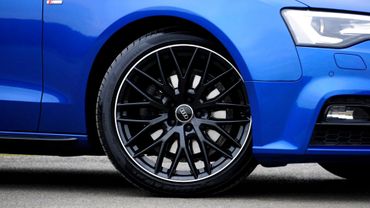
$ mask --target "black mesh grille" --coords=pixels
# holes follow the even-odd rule
[[[370,126],[363,126],[341,125],[317,125],[314,132],[311,142],[311,145],[316,146],[370,146]]]
[[[370,123],[350,123],[346,122],[338,123],[331,123],[326,121],[325,118],[328,106],[335,104],[338,105],[359,105],[370,106],[370,97],[346,97],[340,96],[342,97],[336,97],[329,100],[327,102],[324,106],[318,120],[313,133],[310,144],[312,146],[370,146]]]

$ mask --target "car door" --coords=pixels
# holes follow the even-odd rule
[[[0,131],[37,131],[40,109],[40,103],[42,92],[42,0],[1,0],[0,3]]]

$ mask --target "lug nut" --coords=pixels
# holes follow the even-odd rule
[[[190,125],[186,125],[185,128],[186,132],[187,130],[188,132],[192,130],[192,126]]]
[[[196,116],[199,117],[203,116],[202,115],[202,114],[199,110],[197,113],[196,111]]]

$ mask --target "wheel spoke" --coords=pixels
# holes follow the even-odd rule
[[[134,158],[138,157],[142,155],[149,150],[153,149],[153,148],[162,143],[167,141],[174,133],[175,132],[173,128],[166,133],[160,138],[159,138],[156,140],[151,144],[142,150],[137,153],[133,156]]]
[[[151,106],[151,103],[149,102],[133,102],[131,103],[119,103],[118,102],[117,107],[132,107],[137,108]]]
[[[198,139],[200,134],[201,136],[202,134],[202,139],[205,139],[202,141],[213,149],[220,153],[225,157],[231,159],[232,159],[232,155],[231,155],[227,152],[223,150],[219,147],[218,146],[217,144],[204,133],[203,132],[203,131],[197,128],[195,128],[196,131],[198,135]]]
[[[222,79],[225,79],[225,75],[226,76],[235,70],[232,68],[230,68],[216,77],[204,84],[198,89],[197,94],[197,98],[195,99],[198,99],[202,97],[204,92],[211,86],[212,86]],[[214,98],[216,102],[212,102],[212,106],[213,105],[220,99],[231,92],[240,82],[242,80],[240,79],[228,89],[226,90],[221,94]]]
[[[227,124],[241,124],[248,123],[250,122],[250,118],[240,119],[221,119],[217,120],[205,119],[202,118],[198,119],[200,123],[213,126],[213,125],[222,124],[226,125]]]
[[[221,99],[222,98],[227,95],[239,85],[242,81],[240,78],[237,82],[230,87],[215,98],[215,101],[217,101]]]
[[[240,143],[231,136],[231,135],[218,125],[216,124],[207,124],[207,126],[212,128],[212,129],[217,131],[219,133],[225,138],[231,142],[232,142],[233,145],[239,147],[239,148],[241,147]]]
[[[148,123],[153,124],[158,123],[167,119],[168,117],[168,115],[166,114],[161,114],[161,115],[155,118],[151,119],[139,119],[123,118],[117,118],[117,121],[125,123],[145,123],[143,124]]]
[[[192,155],[190,152],[189,147],[189,141],[185,138],[185,134],[186,133],[182,132],[180,134],[180,148],[182,148],[184,152],[185,156],[185,158],[195,179],[198,178],[198,171],[193,160]]]
[[[195,96],[195,100],[199,100],[203,94],[206,88],[204,85],[204,81],[205,82],[208,71],[209,66],[212,54],[211,52],[210,52],[208,57],[206,65],[204,70],[203,75],[201,78],[200,82],[200,86],[198,90],[197,91],[197,95]]]
[[[164,73],[160,59],[158,52],[155,53],[157,62],[159,69],[163,84],[167,85],[168,84],[167,81],[166,77]]]
[[[249,105],[245,104],[237,104],[231,103],[215,102],[212,106],[212,110],[215,109],[226,109],[243,110],[249,111]],[[202,105],[197,106],[197,109],[203,109],[211,107],[208,104],[204,105],[200,104]]]
[[[225,103],[217,103],[214,105],[221,107],[233,109],[248,109],[249,107],[249,105],[243,104],[226,103]]]
[[[187,150],[189,149],[185,147],[185,151],[184,149],[186,159],[189,166],[194,177],[194,178],[198,178],[198,171],[196,167],[192,157],[190,156],[192,156],[189,150]]]
[[[182,73],[181,68],[173,51],[172,48],[169,48],[171,54],[175,63],[176,67],[175,66],[177,74],[179,78],[179,82],[183,76]]]
[[[198,49],[196,48],[193,53],[191,58],[188,64],[187,68],[185,72],[179,81],[179,91],[184,95],[186,95],[188,87],[189,78],[189,74],[192,74],[189,72],[191,69],[191,67],[193,63],[195,57],[197,53]]]
[[[136,119],[122,118],[118,118],[117,121],[124,123],[139,123],[146,124],[151,122],[151,120],[145,119]]]
[[[214,84],[222,79],[226,76],[231,72],[233,71],[233,68],[230,68],[230,69],[224,72],[211,80],[205,84],[204,85],[203,87],[207,88],[208,87]]]
[[[145,153],[149,150],[153,149],[153,148],[162,143],[164,142],[161,140],[157,140],[155,141],[150,145],[142,150],[135,154],[134,155],[133,157],[136,158],[143,155]]]
[[[244,119],[232,120],[210,120],[216,124],[241,124],[249,123],[250,121],[250,119],[248,118]]]
[[[132,144],[132,143],[136,141],[136,139],[143,135],[143,134],[149,130],[152,126],[153,125],[148,125],[145,127],[139,132],[128,140],[128,141],[125,145],[127,146]]]
[[[176,170],[181,158],[182,153],[182,149],[180,148],[179,147],[176,153],[175,159],[172,162],[168,172],[168,177],[170,178],[174,175]]]
[[[197,132],[198,143],[203,156],[203,161],[205,169],[208,174],[211,174],[211,164],[210,164],[207,150],[203,141],[205,140],[205,139],[202,133],[199,133]]]
[[[149,100],[152,105],[153,106],[159,109],[163,110],[167,110],[167,108],[162,104],[154,100],[153,98],[143,91],[138,87],[130,81],[128,80],[126,80],[127,83],[138,92],[148,100]]]
[[[158,81],[146,73],[141,70],[137,68],[135,68],[136,71],[143,76],[149,80],[159,88],[167,95],[169,96],[173,96],[174,94],[174,90],[170,86],[166,85],[163,84]]]
[[[206,65],[204,69],[203,76],[202,75],[200,83],[203,85],[206,79],[207,73],[208,75],[208,70],[212,54],[210,51],[207,59]]]
[[[188,64],[188,66],[186,70],[184,75],[184,79],[188,80],[189,71],[191,70],[191,65],[192,67],[193,62],[198,50],[198,48],[195,48],[195,49],[191,58]]]
[[[152,82],[158,86],[162,86],[163,84],[158,81],[148,74],[141,70],[136,67],[134,69],[146,78],[150,80]]]
[[[158,173],[162,167],[162,165],[164,158],[166,154],[165,150],[167,145],[166,146],[167,142],[162,142],[158,155],[155,166],[154,171],[156,173]]]
[[[142,135],[155,126],[164,121],[168,118],[168,115],[165,114],[157,118],[151,120],[147,126],[146,126],[139,132],[135,135],[131,137],[125,145],[131,145],[136,139],[141,137]]]
[[[207,140],[206,138],[205,143],[215,150],[222,154],[223,156],[227,158],[232,159],[232,155],[231,155],[227,152],[223,150],[219,147],[217,145],[214,141],[208,138],[207,137],[206,135]]]
[[[242,80],[240,79],[229,88],[221,93],[221,94],[214,98],[210,100],[205,102],[202,104],[200,105],[204,108],[211,107],[216,104],[216,103],[220,101],[220,99],[226,96],[227,95],[233,90],[240,84],[241,84]],[[201,96],[200,94],[199,96]]]

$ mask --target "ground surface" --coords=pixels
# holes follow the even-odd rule
[[[266,168],[258,167],[248,179],[231,191],[215,197],[186,199],[178,198],[159,198],[140,191],[123,180],[105,157],[71,157],[67,158],[57,157],[25,156],[6,156],[0,156],[0,208],[17,207],[35,207],[39,208],[46,207],[50,208],[57,207],[102,207],[106,208],[117,207],[136,207],[140,208],[151,207],[189,207],[194,208],[207,207],[211,208],[222,207],[232,208],[241,207],[247,208],[252,207],[272,207],[276,208],[303,207],[370,207],[370,184],[351,182],[339,178],[328,173],[316,164],[290,165],[280,168]]]

